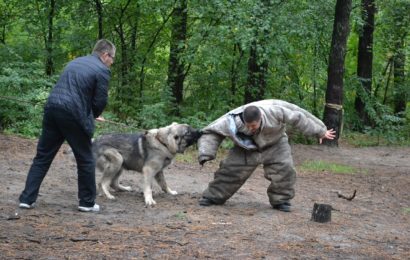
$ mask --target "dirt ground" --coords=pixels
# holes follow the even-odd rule
[[[385,147],[355,148],[343,145],[335,149],[314,145],[292,145],[294,157],[298,172],[295,197],[292,201],[293,213],[278,212],[270,207],[266,193],[269,182],[263,178],[263,171],[259,168],[238,192],[223,206],[202,207],[198,205],[198,199],[212,177],[219,162],[208,163],[201,169],[196,162],[189,162],[179,159],[166,170],[165,175],[171,187],[180,193],[175,196],[164,194],[157,189],[154,195],[157,205],[153,208],[144,207],[139,174],[126,171],[120,182],[135,188],[132,192],[115,193],[117,198],[114,202],[98,196],[97,201],[102,207],[101,213],[82,213],[77,211],[77,188],[76,165],[61,149],[42,185],[36,208],[31,210],[21,210],[17,208],[17,198],[23,188],[27,172],[35,152],[36,141],[0,134],[0,167],[1,181],[0,214],[0,259],[318,259],[410,259],[410,148]],[[337,174],[325,171],[316,172],[304,170],[300,166],[303,161],[319,160],[352,166],[354,170],[349,174]],[[314,203],[330,204],[334,208],[331,222],[321,224],[310,220]],[[337,197],[337,191],[349,196],[357,189],[356,197],[350,201]]]

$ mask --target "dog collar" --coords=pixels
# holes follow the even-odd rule
[[[158,141],[159,142],[169,150],[167,145],[159,139],[157,135],[155,135],[155,137]]]

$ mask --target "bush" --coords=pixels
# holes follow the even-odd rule
[[[31,137],[35,137],[40,134],[43,108],[43,106],[51,88],[56,79],[44,76],[42,64],[35,62],[25,62],[18,61],[14,62],[0,62],[0,98],[3,100],[0,103],[0,123],[5,131]]]
[[[174,121],[174,117],[170,116],[167,115],[167,104],[164,102],[159,102],[159,103],[143,105],[139,115],[139,120],[140,124],[139,124],[143,129],[147,129],[156,128],[168,125]]]

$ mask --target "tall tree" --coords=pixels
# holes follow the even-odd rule
[[[247,83],[245,87],[245,91],[244,102],[247,103],[263,99],[266,88],[266,80],[269,62],[268,63],[267,46],[267,37],[269,34],[269,27],[266,23],[270,20],[265,18],[270,15],[271,0],[263,0],[257,7],[255,15],[254,27],[255,35],[250,46],[248,64],[248,74]]]
[[[338,146],[338,141],[339,140],[343,117],[343,86],[344,64],[347,40],[349,33],[349,20],[351,11],[352,1],[350,0],[337,0],[335,11],[335,16],[334,20],[332,37],[331,48],[329,57],[327,86],[325,99],[326,103],[324,110],[324,116],[323,120],[328,129],[334,129],[336,132],[336,138],[333,140],[324,140],[324,144],[331,146]]]
[[[122,1],[115,1],[108,3],[110,4],[104,7],[111,10],[109,14],[107,12],[107,19],[112,20],[111,24],[117,37],[114,39],[117,49],[116,60],[119,83],[113,91],[114,95],[114,99],[120,100],[120,102],[114,103],[113,108],[120,116],[122,118],[129,116],[130,111],[135,111],[139,107],[137,99],[139,98],[138,87],[133,82],[135,79],[135,71],[134,64],[136,53],[136,43],[137,27],[136,25],[139,18],[134,14],[138,13],[139,6],[136,1],[128,0]]]
[[[179,111],[178,106],[182,103],[183,97],[183,87],[185,76],[185,64],[182,57],[185,50],[185,45],[187,34],[187,0],[178,0],[173,12],[172,17],[172,26],[170,48],[170,52],[168,68],[168,78],[167,83],[171,90],[174,103],[175,103],[175,111],[178,115]]]
[[[394,112],[397,113],[404,112],[406,108],[406,103],[408,99],[408,87],[405,86],[405,58],[406,60],[405,52],[403,46],[397,47],[397,51],[393,57],[393,63],[394,73],[393,71],[394,79]]]
[[[47,33],[44,38],[46,49],[46,62],[45,67],[46,75],[50,76],[53,75],[55,68],[54,70],[53,51],[53,30],[54,30],[53,26],[53,22],[55,14],[55,4],[56,4],[55,0],[51,0],[49,1],[48,14],[48,22]]]
[[[387,74],[387,81],[384,92],[383,103],[390,105],[395,113],[405,112],[406,104],[409,100],[410,96],[410,88],[408,88],[408,76],[406,76],[406,56],[408,52],[409,41],[410,13],[410,1],[406,0],[392,0],[390,1],[379,2],[380,9],[384,11],[380,14],[378,23],[382,37],[380,37],[380,42],[381,48],[385,51],[385,55],[388,59],[387,64],[384,70],[383,74]]]
[[[129,55],[128,51],[127,32],[127,28],[128,10],[127,10],[130,6],[131,0],[127,0],[125,4],[119,3],[117,10],[117,20],[114,26],[116,32],[119,38],[119,43],[121,59],[120,68],[121,82],[121,86],[127,86],[129,82],[128,75],[129,70],[128,63]]]
[[[244,57],[244,52],[241,47],[240,44],[236,43],[233,46],[233,52],[232,57],[233,55],[232,61],[230,74],[231,82],[231,86],[230,90],[231,94],[231,102],[233,102],[234,98],[232,98],[236,95],[237,91],[238,77],[239,71],[238,69],[241,62],[243,55]],[[239,55],[238,59],[236,53],[238,52]]]
[[[250,49],[250,53],[248,61],[248,75],[247,84],[245,90],[244,102],[247,103],[263,99],[266,87],[266,78],[268,66],[268,61],[262,58],[261,59],[262,55],[258,49],[264,49],[263,46],[258,46],[257,40],[254,40],[251,45]]]
[[[103,29],[103,9],[102,5],[101,0],[94,0],[95,2],[95,6],[97,14],[98,26],[98,39],[100,39],[104,38]]]
[[[406,75],[405,71],[406,57],[406,45],[408,45],[408,41],[406,39],[409,33],[410,19],[409,11],[410,5],[410,1],[395,1],[394,11],[392,12],[393,16],[392,18],[395,28],[393,36],[394,56],[393,54],[394,97],[394,112],[399,113],[404,112],[406,108],[406,102],[408,102],[410,97],[410,93],[409,88],[406,84]]]
[[[358,90],[355,101],[355,108],[359,118],[363,126],[369,126],[371,122],[368,114],[365,109],[365,103],[372,90],[372,78],[373,44],[374,16],[376,11],[375,0],[362,0],[361,5],[361,14],[363,22],[363,26],[360,31],[359,37],[358,54],[357,75],[359,80],[361,84],[361,89]]]

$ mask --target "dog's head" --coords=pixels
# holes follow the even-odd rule
[[[186,124],[171,123],[171,125],[158,129],[157,137],[162,143],[166,144],[171,153],[175,154],[176,153],[183,153],[186,149],[188,147],[197,142],[197,141],[201,135],[201,131],[194,128]]]

